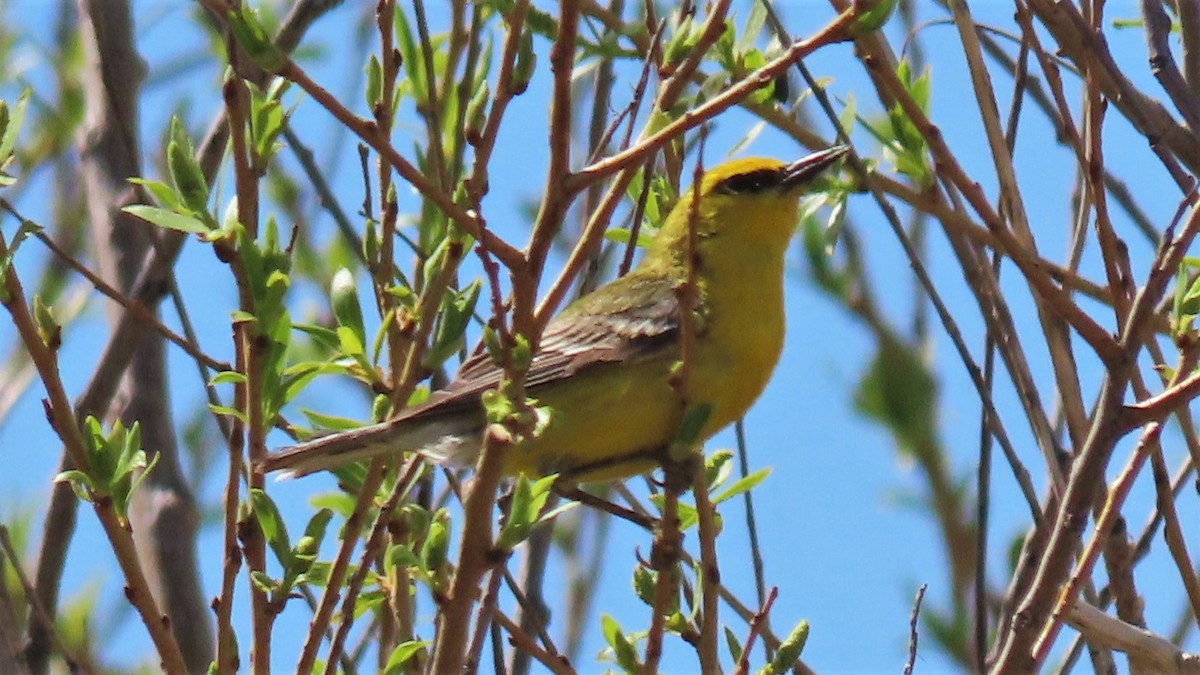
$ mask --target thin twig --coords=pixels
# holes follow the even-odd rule
[[[353,512],[342,528],[341,543],[336,556],[330,568],[329,576],[319,604],[309,624],[309,628],[296,671],[302,673],[312,672],[319,648],[327,629],[345,581],[351,558],[356,547],[360,533],[372,508],[376,494],[384,478],[384,457],[375,457],[370,462],[362,485],[357,496]]]
[[[384,554],[387,530],[396,506],[406,497],[414,486],[425,461],[418,455],[414,454],[408,460],[386,500],[379,506],[357,566],[345,587],[339,623],[326,658],[326,675],[332,675],[336,673],[346,640],[354,622],[356,605],[362,588],[375,563]]]
[[[905,675],[910,675],[913,671],[917,655],[919,637],[918,632],[918,623],[920,610],[923,598],[927,588],[927,584],[921,584],[914,599],[909,625],[910,629],[908,652],[908,658],[902,673]]]
[[[44,405],[49,422],[62,441],[75,467],[86,472],[90,471],[84,441],[61,379],[56,356],[42,340],[25,299],[24,291],[13,266],[9,265],[3,272],[6,299],[2,302],[12,318],[19,335],[37,369],[47,395]],[[110,497],[92,494],[92,504],[126,581],[126,597],[137,611],[157,651],[164,670],[171,673],[185,673],[186,667],[180,648],[163,617],[138,558],[132,537],[116,510]],[[0,235],[0,258],[7,258],[10,254],[7,242]]]
[[[717,560],[716,540],[718,533],[716,521],[716,509],[709,496],[704,464],[698,460],[695,464],[692,489],[697,513],[697,539],[700,550],[700,561],[696,582],[701,585],[701,610],[697,619],[700,625],[700,642],[696,645],[701,670],[709,674],[720,671],[718,651],[720,569]]]
[[[457,568],[446,597],[439,608],[435,646],[431,664],[431,673],[459,673],[466,659],[471,615],[482,576],[498,562],[493,555],[492,514],[497,489],[501,479],[505,453],[510,449],[513,439],[509,431],[501,425],[491,424],[485,432],[482,449],[474,478],[466,488],[463,497],[463,524]]]
[[[771,607],[778,596],[778,587],[772,587],[759,609],[750,622],[749,631],[745,644],[733,675],[746,675],[749,671],[749,659],[755,642],[762,628],[768,621]]]
[[[25,572],[19,555],[11,539],[8,527],[0,523],[0,547],[9,561],[20,585],[24,592],[26,601],[30,607],[32,620],[40,623],[55,650],[61,655],[70,671],[75,672],[80,663],[79,659],[62,641],[56,629],[53,619],[42,604],[31,581]],[[3,658],[15,658],[19,655],[15,654],[2,654]],[[16,629],[15,625],[9,628]],[[4,567],[0,565],[0,571]]]

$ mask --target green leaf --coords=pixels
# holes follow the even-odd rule
[[[633,586],[636,596],[648,606],[653,606],[655,593],[656,577],[657,573],[643,566],[639,565],[634,569],[633,582]]]
[[[336,350],[340,348],[340,342],[335,330],[322,326],[307,324],[294,324],[294,329],[298,330],[308,335],[324,347],[331,350]]]
[[[705,469],[706,485],[709,485],[710,490],[724,483],[732,473],[732,464],[733,452],[727,449],[723,449],[714,452],[705,459]]]
[[[679,527],[681,531],[685,531],[696,525],[698,521],[698,512],[696,508],[690,504],[680,501],[677,505],[676,511],[679,522]]]
[[[532,45],[532,33],[528,31],[522,33],[518,49],[517,59],[513,71],[513,75],[511,80],[512,94],[516,96],[524,93],[533,76],[536,67],[537,57]]]
[[[196,160],[190,140],[179,119],[176,115],[171,121],[169,134],[170,138],[167,149],[167,164],[172,181],[183,205],[188,209],[206,220],[212,220],[207,211],[209,188],[201,168]]]
[[[250,495],[253,512],[265,539],[285,569],[292,564],[292,551],[285,523],[282,518],[273,500],[263,491],[259,489],[250,489]]]
[[[450,534],[448,523],[443,519],[432,521],[422,549],[421,556],[424,569],[433,572],[445,566],[447,562],[447,554],[450,542]]]
[[[690,52],[695,45],[697,37],[693,33],[692,28],[693,20],[691,16],[686,16],[678,25],[663,51],[663,65],[670,68],[683,60],[686,54]]]
[[[99,421],[95,417],[88,415],[84,422],[84,437],[88,458],[88,470],[95,482],[92,487],[101,494],[107,495],[116,476],[119,453],[109,442]],[[114,425],[114,430],[124,429],[119,419]]]
[[[372,53],[365,68],[366,80],[366,102],[369,109],[374,110],[382,98],[383,81],[382,67],[376,55]]]
[[[378,589],[373,589],[360,593],[355,602],[354,615],[356,619],[369,611],[381,606],[384,602],[386,597],[382,591]]]
[[[213,386],[226,383],[239,384],[243,384],[247,381],[244,374],[236,371],[222,371],[209,380],[209,384]]]
[[[280,77],[268,93],[259,92],[256,88],[252,88],[251,103],[251,131],[254,143],[254,158],[259,171],[281,146],[277,143],[278,136],[282,133],[285,122],[291,111],[285,112],[279,98],[288,82]]]
[[[628,244],[632,235],[632,230],[623,228],[614,228],[606,231],[604,237],[610,241],[620,244]],[[647,246],[653,241],[652,237],[645,234],[643,230],[639,230],[636,246],[643,248]]]
[[[181,204],[172,187],[160,181],[149,180],[140,178],[129,178],[128,182],[132,184],[141,186],[146,189],[159,205],[172,211],[177,212],[185,208]]]
[[[127,512],[128,506],[137,490],[155,467],[161,457],[161,453],[155,452],[148,463],[145,462],[145,453],[140,451],[138,453],[141,457],[141,463],[144,464],[144,468],[132,474],[132,480],[129,484],[129,487],[124,496],[121,500],[119,512],[123,518],[127,517]]]
[[[641,669],[634,646],[626,637],[614,618],[606,613],[601,616],[602,630],[605,640],[613,650],[616,663],[627,672],[640,672]]]
[[[385,675],[395,675],[405,672],[407,664],[417,655],[426,650],[429,645],[427,641],[415,640],[402,643],[395,648],[389,657],[384,669]]]
[[[248,421],[245,412],[229,406],[214,405],[210,404],[208,409],[214,414],[232,417],[244,423]]]
[[[435,369],[462,347],[466,328],[473,314],[482,286],[482,281],[477,279],[462,290],[456,293],[447,293],[443,298],[441,315],[435,333],[432,345],[423,358],[423,365],[430,370]]]
[[[469,142],[477,143],[481,140],[481,135],[487,120],[488,103],[490,98],[490,89],[485,79],[475,90],[469,102],[466,112],[466,118],[465,135]]]
[[[677,444],[690,448],[696,445],[700,437],[700,433],[710,417],[714,406],[709,401],[689,407],[684,413],[676,437]]]
[[[309,584],[314,586],[321,587],[327,585],[331,567],[330,563],[317,561],[313,563],[304,573],[297,578],[297,583]]]
[[[121,210],[160,227],[187,233],[200,234],[206,234],[212,230],[204,221],[194,216],[187,215],[159,207],[144,205],[129,205]]]
[[[4,254],[0,259],[0,275],[6,274],[17,252],[25,240],[32,234],[40,233],[44,230],[32,221],[22,219],[20,225],[14,234]],[[5,284],[0,284],[0,300],[7,302],[8,296]]]
[[[82,471],[78,470],[68,470],[57,474],[54,479],[55,483],[68,482],[78,498],[82,501],[92,502],[92,494],[95,490],[90,477]]]
[[[277,73],[287,62],[287,57],[271,40],[265,29],[258,20],[257,13],[252,9],[243,6],[240,10],[230,10],[227,15],[230,27],[236,40],[246,53],[262,68],[272,73]]]
[[[557,476],[549,476],[532,483],[522,473],[517,480],[508,516],[496,542],[497,549],[509,550],[527,538],[538,519],[539,515],[549,496]]]
[[[880,341],[878,351],[855,392],[855,405],[862,413],[882,424],[895,436],[899,446],[904,452],[916,454],[935,448],[935,411],[936,383],[927,366],[918,355],[917,348],[906,345],[889,335]]]
[[[363,343],[353,329],[347,326],[339,326],[336,330],[339,341],[339,346],[345,354],[361,361],[365,358],[365,353]]]
[[[394,544],[389,546],[385,554],[384,559],[385,570],[389,572],[396,567],[411,568],[420,568],[422,565],[421,561],[409,546],[402,544]]]
[[[428,96],[427,75],[424,69],[424,61],[420,57],[419,48],[408,23],[408,20],[403,11],[396,11],[394,25],[395,30],[394,37],[397,50],[400,52],[402,64],[408,76],[410,90],[419,104],[425,105]]]
[[[13,153],[23,121],[29,100],[31,96],[31,90],[27,88],[22,91],[15,104],[10,111],[4,101],[4,122],[3,127],[0,131],[0,168],[4,165]]]
[[[279,586],[278,582],[263,572],[256,570],[251,572],[251,580],[253,585],[259,590],[269,594],[274,592]]]
[[[335,431],[346,431],[361,428],[366,425],[360,421],[348,418],[321,413],[306,409],[301,409],[301,413],[307,417],[312,425]]]
[[[896,6],[896,0],[856,0],[857,14],[848,31],[850,37],[856,38],[878,30],[887,22]]]
[[[305,529],[305,536],[313,539],[318,546],[324,539],[327,529],[328,524],[331,520],[333,515],[333,510],[326,508],[322,508],[311,517]]]
[[[330,286],[330,296],[332,309],[339,326],[349,328],[355,336],[360,346],[366,343],[363,315],[354,278],[350,270],[343,267],[334,274]]]
[[[712,497],[712,503],[716,505],[750,490],[757,486],[771,473],[772,469],[768,467],[759,470],[740,478],[724,490],[719,494]]]
[[[44,344],[52,351],[56,351],[61,343],[61,327],[55,318],[51,307],[47,306],[43,301],[40,294],[34,294],[33,301],[33,316],[37,333]]]
[[[723,626],[725,641],[731,657],[731,661],[736,664],[740,661],[743,653],[743,648],[734,632],[727,626]]]
[[[809,633],[809,623],[805,620],[801,620],[779,647],[771,663],[758,671],[759,675],[780,675],[789,671],[799,661]]]

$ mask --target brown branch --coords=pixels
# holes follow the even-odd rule
[[[698,620],[700,624],[700,639],[697,648],[701,672],[713,673],[721,671],[718,650],[720,569],[718,564],[716,544],[718,529],[716,522],[716,509],[709,497],[704,462],[695,461],[692,487],[697,515],[697,538],[700,549],[700,560],[697,583],[701,584],[702,602]]]
[[[927,584],[922,584],[919,588],[915,597],[910,617],[909,628],[908,658],[902,672],[905,675],[911,675],[916,661],[919,636],[918,635],[918,623],[920,610],[923,598],[927,588]]]
[[[24,291],[13,267],[9,265],[3,272],[6,298],[3,303],[12,318],[18,333],[37,369],[48,397],[44,404],[49,422],[62,441],[73,465],[89,473],[86,448],[79,426],[62,383],[55,354],[43,341],[24,298]],[[163,669],[171,673],[187,673],[184,658],[154,597],[142,567],[130,532],[116,511],[110,498],[94,495],[92,505],[126,581],[126,597],[138,613],[159,655]],[[10,252],[6,241],[0,236],[0,258],[8,257]]]
[[[219,596],[212,601],[217,623],[216,668],[219,673],[237,673],[240,669],[240,659],[236,634],[233,627],[233,610],[235,587],[238,573],[242,565],[242,554],[238,544],[238,533],[240,490],[245,458],[243,424],[240,418],[232,417],[227,441],[228,465],[223,500],[222,524],[223,551],[221,591]],[[245,387],[236,386],[232,402],[234,409],[245,410]],[[245,372],[241,350],[236,355],[238,372]]]
[[[750,666],[749,659],[756,639],[760,633],[761,628],[768,620],[771,608],[778,595],[778,587],[772,587],[766,596],[759,610],[750,621],[749,632],[733,675],[747,675]]]
[[[466,211],[455,202],[451,196],[436,186],[400,154],[382,134],[376,124],[357,117],[330,93],[310,78],[300,66],[288,59],[276,74],[296,84],[322,106],[344,126],[372,148],[424,197],[432,202],[459,227],[476,239],[511,270],[519,270],[523,265],[524,257],[521,252],[487,229],[479,214]]]
[[[626,150],[590,165],[574,173],[565,186],[570,192],[578,191],[620,170],[639,164],[647,155],[671,142],[685,132],[703,124],[783,74],[794,63],[820,48],[844,39],[844,32],[857,16],[856,9],[850,8],[842,13],[810,38],[794,42],[783,54],[752,73],[744,79],[663,127],[655,133]]]
[[[410,492],[425,462],[419,455],[414,454],[408,460],[392,490],[377,512],[358,564],[345,589],[339,623],[326,658],[325,675],[334,675],[338,669],[346,640],[354,622],[357,600],[367,577],[386,549],[386,534],[395,508]]]
[[[658,672],[658,665],[662,655],[662,645],[665,623],[672,598],[678,595],[678,570],[683,536],[678,515],[678,505],[680,492],[679,481],[667,479],[663,495],[663,503],[656,527],[651,553],[650,567],[656,574],[653,599],[651,605],[651,623],[647,632],[646,645],[641,672],[645,675],[652,675]],[[664,475],[680,468],[678,462],[669,462],[664,468]]]
[[[1197,577],[1196,566],[1188,553],[1186,539],[1175,506],[1171,482],[1163,456],[1161,446],[1153,448],[1150,457],[1155,488],[1157,509],[1162,515],[1164,526],[1164,538],[1187,596],[1192,618],[1200,625],[1200,581]]]
[[[1200,83],[1186,81],[1175,62],[1169,42],[1172,29],[1172,23],[1161,3],[1150,0],[1141,0],[1139,4],[1143,18],[1151,71],[1189,127],[1193,129],[1200,128],[1200,108],[1195,90],[1190,87]],[[1188,5],[1186,1],[1179,5]]]
[[[1147,630],[1130,625],[1084,602],[1076,602],[1065,620],[1080,632],[1087,640],[1127,654],[1133,659],[1150,666],[1155,672],[1179,675],[1200,675],[1200,655],[1183,652],[1179,647],[1168,640]]]
[[[1200,372],[1195,372],[1154,396],[1123,407],[1122,418],[1126,432],[1153,422],[1162,420],[1174,412],[1181,409],[1200,394]]]
[[[378,456],[370,461],[363,484],[359,489],[353,512],[342,528],[341,543],[330,570],[326,585],[310,624],[296,669],[297,673],[309,673],[313,671],[318,651],[336,607],[360,533],[372,508],[376,494],[384,478],[384,457]]]
[[[502,474],[504,454],[510,449],[513,439],[509,431],[501,425],[491,424],[485,433],[483,447],[474,477],[466,488],[463,498],[463,528],[458,559],[459,563],[446,598],[440,605],[431,673],[458,673],[465,661],[471,614],[482,576],[496,564],[492,528],[492,514],[496,493]]]
[[[1000,188],[997,211],[1004,217],[1028,251],[1037,255],[1037,245],[1028,221],[1028,215],[1017,180],[1007,135],[1000,121],[998,107],[989,73],[983,63],[982,49],[974,21],[966,3],[951,3],[951,8],[967,58],[972,83]],[[1081,437],[1086,418],[1080,390],[1078,371],[1064,321],[1035,293],[1037,314],[1050,356],[1059,397],[1073,438]],[[1057,481],[1057,463],[1048,458],[1047,463]]]
[[[1136,88],[1116,63],[1100,35],[1089,26],[1077,7],[1071,4],[1052,0],[1028,0],[1029,7],[1058,44],[1057,51],[1078,64],[1094,58],[1099,87],[1106,97],[1142,135],[1161,144],[1166,152],[1179,158],[1192,173],[1200,172],[1200,145],[1191,130],[1175,121],[1160,103]]]
[[[111,400],[135,352],[128,347],[136,343],[143,330],[143,324],[133,312],[124,311],[114,321],[108,341],[85,388],[76,401],[76,419],[90,415],[101,415]],[[68,546],[74,530],[77,500],[69,486],[58,483],[53,489],[43,528],[43,534],[35,577],[39,594],[51,612],[57,604],[57,595]],[[167,232],[137,260],[122,264],[133,279],[125,296],[147,308],[158,306],[170,285],[164,281],[186,238],[183,233]],[[312,23],[332,7],[326,0],[298,0],[282,23],[275,44],[285,51],[293,50]],[[228,138],[224,117],[220,116],[213,121],[207,136],[197,151],[197,159],[207,180],[211,181],[217,170]],[[59,470],[72,469],[70,453],[64,451]],[[206,642],[198,628],[188,643],[200,645]],[[206,668],[208,656],[196,669]],[[134,101],[137,97],[121,97],[121,101]]]
[[[541,648],[534,640],[503,612],[496,611],[494,620],[509,634],[511,642],[520,652],[529,654],[553,673],[557,675],[572,675],[576,673],[566,656],[559,654],[552,654]]]
[[[54,619],[40,601],[35,589],[23,567],[21,558],[12,542],[8,527],[0,524],[0,550],[8,560],[30,607],[31,620],[42,624],[42,628],[48,636],[51,645],[63,658],[69,670],[73,672],[80,667],[81,660],[68,649],[61,639],[54,624]],[[14,607],[9,602],[7,584],[0,582],[0,593],[4,593],[4,612],[0,617],[6,625],[0,627],[0,631],[5,639],[0,645],[7,650],[0,653],[0,659],[11,662],[12,666],[20,668],[24,672],[28,672],[26,660],[20,657],[22,649],[19,645],[20,640],[17,633],[19,624]],[[4,571],[4,566],[0,563],[0,571]]]
[[[1097,486],[1102,484],[1104,472],[1116,442],[1123,434],[1121,427],[1122,400],[1135,365],[1134,356],[1149,332],[1148,320],[1173,277],[1187,249],[1200,229],[1200,209],[1194,209],[1176,237],[1173,226],[1168,229],[1151,265],[1149,276],[1133,301],[1120,340],[1123,359],[1108,363],[1108,371],[1101,389],[1088,438],[1083,447],[1079,449],[1051,536],[1034,581],[1014,617],[1014,627],[995,667],[1024,670],[1035,666],[1050,644],[1041,639],[1039,650],[1033,650],[1038,637],[1052,637],[1059,624],[1051,614],[1059,586],[1067,577]]]
[[[243,455],[248,461],[247,487],[251,490],[264,490],[265,483],[260,461],[265,455],[265,426],[263,418],[264,350],[268,344],[259,321],[235,317],[232,328],[235,352],[245,380],[238,386],[243,392],[241,411],[245,414]],[[244,82],[232,74],[223,84],[223,95],[230,131],[238,221],[250,238],[256,238],[259,228],[259,192],[255,167],[259,162],[246,143],[249,127],[249,93]],[[263,675],[270,672],[271,634],[275,613],[270,607],[268,594],[253,580],[254,573],[266,574],[266,539],[255,515],[251,513],[240,522],[238,535],[249,572],[246,579],[250,595],[252,640],[250,658],[253,672]],[[226,261],[236,284],[239,310],[245,315],[254,315],[259,308],[255,306],[251,281],[239,252],[230,251],[226,255],[217,250],[218,256]],[[227,47],[233,73],[239,72],[237,60],[238,51],[230,38]]]
[[[110,285],[42,232],[38,231],[32,235],[43,243],[47,248],[65,264],[83,277],[99,292],[115,302],[165,339],[178,347],[197,362],[208,368],[218,371],[227,371],[232,369],[231,364],[215,359],[204,352],[196,343],[177,333],[163,323],[154,311]],[[30,223],[17,212],[7,200],[0,199],[0,207],[7,211],[25,223]]]
[[[1013,260],[1035,292],[1039,295],[1050,309],[1066,321],[1106,363],[1118,361],[1122,356],[1117,343],[1107,331],[1075,304],[1038,263],[1038,258],[1013,231],[1006,227],[985,196],[979,184],[967,175],[943,139],[940,129],[933,123],[909,93],[894,71],[876,65],[873,72],[878,81],[897,102],[905,115],[915,126],[927,143],[936,163],[938,174],[955,186],[979,216],[996,240],[1000,250]]]
[[[549,162],[543,196],[527,248],[527,267],[525,274],[513,276],[514,315],[513,326],[516,333],[532,337],[538,336],[534,313],[536,305],[537,284],[554,237],[560,229],[570,203],[571,193],[565,185],[570,175],[570,154],[572,114],[572,79],[579,19],[579,0],[568,0],[561,3],[557,33],[550,55],[550,64],[553,80],[548,141],[549,145]]]
[[[474,161],[471,176],[463,182],[472,197],[472,202],[478,205],[487,191],[487,176],[488,166],[498,135],[502,119],[509,103],[514,95],[513,70],[518,54],[524,22],[529,8],[530,0],[517,0],[505,17],[508,28],[493,94],[486,121],[478,139],[472,142],[474,150]]]

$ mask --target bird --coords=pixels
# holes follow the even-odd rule
[[[783,348],[785,255],[798,221],[798,202],[816,179],[849,151],[839,144],[789,163],[767,158],[745,158],[728,161],[709,170],[679,199],[634,269],[575,301],[548,323],[526,370],[525,388],[542,418],[539,432],[520,439],[506,451],[502,466],[505,475],[543,476],[553,474],[579,482],[610,480],[648,472],[664,462],[679,433],[683,403],[706,411],[694,440],[702,442],[744,415],[766,387]],[[440,464],[469,467],[478,458],[487,421],[482,398],[500,386],[506,372],[484,350],[464,361],[453,380],[422,403],[399,411],[393,418],[357,429],[319,436],[267,455],[261,469],[295,478],[386,453],[417,452]],[[692,332],[682,390],[678,387],[684,329]],[[696,297],[687,316],[681,310],[681,286],[693,282]]]

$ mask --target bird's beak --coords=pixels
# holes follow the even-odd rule
[[[807,183],[829,167],[835,162],[849,152],[849,146],[843,145],[837,145],[807,156],[792,163],[785,168],[785,176],[782,184],[785,189],[802,185]]]

